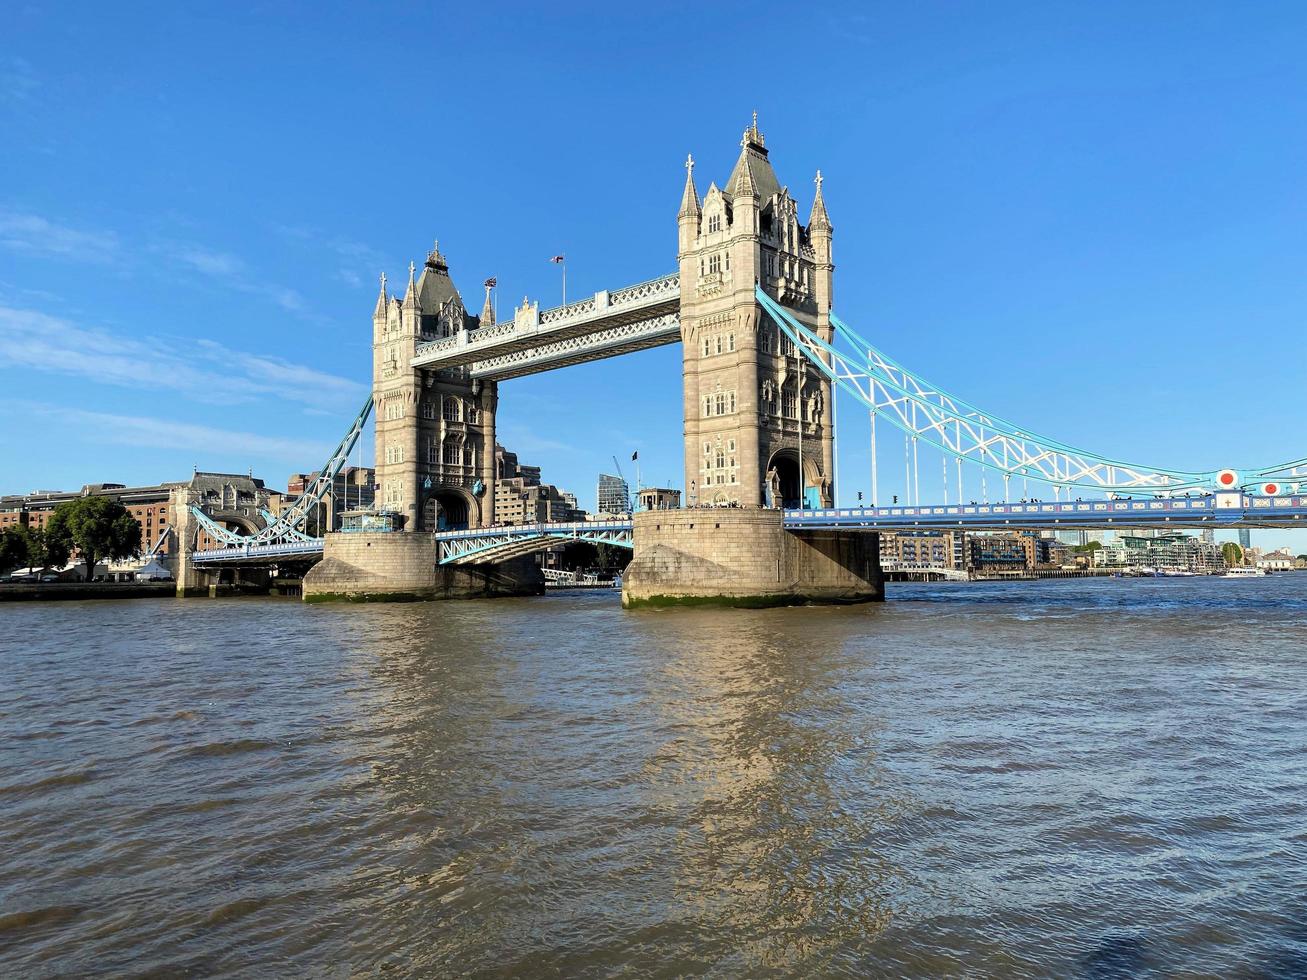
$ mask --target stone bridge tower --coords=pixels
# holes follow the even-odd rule
[[[756,115],[744,133],[737,162],[723,188],[711,183],[701,202],[693,179],[693,158],[687,161],[687,176],[678,217],[684,395],[686,488],[690,504],[728,504],[750,507],[771,504],[774,487],[785,506],[797,506],[803,492],[817,506],[833,506],[834,495],[830,381],[803,359],[755,300],[755,283],[829,342],[832,295],[832,227],[823,201],[820,172],[807,227],[797,221],[797,202],[775,176]]]
[[[429,255],[419,277],[412,263],[403,301],[387,294],[384,276],[373,317],[375,452],[377,476],[377,507],[401,514],[406,531],[431,531],[442,528],[487,526],[493,522],[496,383],[472,380],[465,366],[431,371],[412,365],[418,344],[476,328],[487,317],[494,319],[488,300],[480,318],[468,314],[450,277],[448,264],[436,245]]]

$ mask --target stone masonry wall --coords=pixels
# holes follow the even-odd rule
[[[329,533],[324,540],[324,557],[303,579],[303,598],[308,602],[341,600],[360,601],[392,601],[494,597],[543,594],[544,578],[530,557],[493,565],[436,566],[436,546],[430,535],[411,533],[348,533]]]
[[[623,577],[623,605],[629,607],[687,604],[760,605],[861,602],[883,599],[883,584],[879,566],[877,536],[873,533],[828,531],[793,533],[783,530],[780,510],[724,508],[645,512],[634,516],[634,556]]]

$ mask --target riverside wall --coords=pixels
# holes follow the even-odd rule
[[[716,605],[750,607],[805,604],[839,604],[882,600],[884,593],[878,550],[878,536],[873,532],[831,531],[785,531],[780,510],[724,508],[642,512],[634,515],[634,555],[623,576],[623,606],[629,608],[687,605]]]

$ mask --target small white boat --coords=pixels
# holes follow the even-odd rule
[[[1266,575],[1266,570],[1252,566],[1234,566],[1229,568],[1222,577],[1227,578],[1242,578],[1261,577]]]

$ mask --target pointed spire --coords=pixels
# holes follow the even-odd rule
[[[757,197],[757,187],[746,151],[742,155],[737,168],[736,180],[731,190],[735,197]]]
[[[406,292],[404,297],[403,304],[405,308],[417,308],[417,289],[415,277],[415,264],[410,261],[409,272],[409,278]]]
[[[687,172],[686,182],[678,217],[697,216],[701,214],[700,204],[693,178],[694,161],[692,155],[688,155],[685,165]]]
[[[380,291],[376,305],[374,309],[374,316],[384,316],[386,306],[388,301],[387,292],[387,277],[383,271],[380,276]]]
[[[485,288],[485,299],[479,320],[479,326],[483,328],[494,325],[495,321],[495,316],[491,296],[492,289],[497,285],[497,280],[494,276],[485,280],[483,284]]]
[[[826,208],[822,191],[823,177],[820,170],[817,170],[815,178],[816,192],[809,219],[809,232],[822,231],[829,233],[832,228]]]

